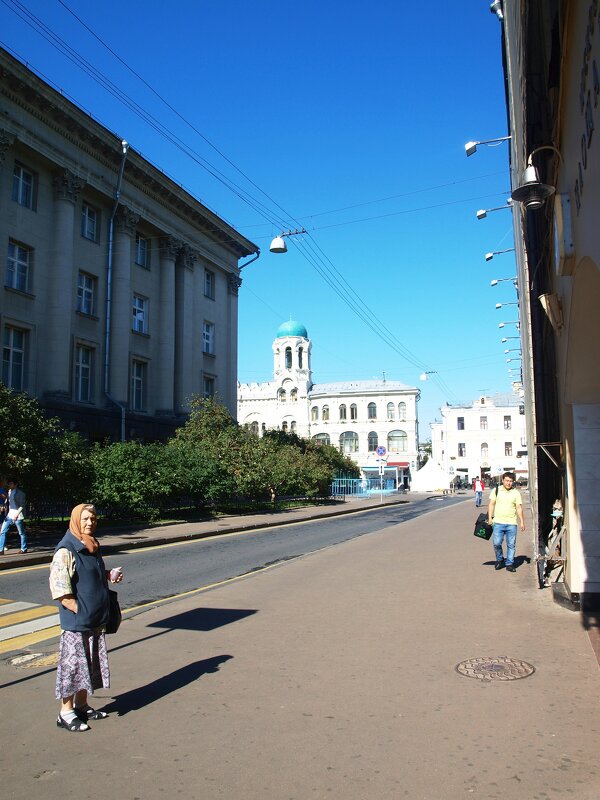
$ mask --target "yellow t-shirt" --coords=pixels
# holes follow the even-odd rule
[[[496,501],[494,511],[493,522],[503,524],[517,524],[517,506],[522,504],[522,498],[520,492],[514,488],[507,490],[501,484],[490,496],[491,500],[495,495]]]

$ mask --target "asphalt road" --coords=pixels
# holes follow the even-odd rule
[[[273,563],[287,560],[358,537],[384,530],[391,526],[413,519],[443,504],[450,505],[464,501],[462,496],[451,497],[440,499],[418,499],[410,502],[337,517],[235,534],[224,534],[217,537],[126,551],[105,559],[107,567],[122,566],[125,578],[118,588],[122,608],[126,609],[176,595],[247,573]],[[50,602],[47,579],[49,564],[0,574],[0,596],[16,601],[45,604]]]

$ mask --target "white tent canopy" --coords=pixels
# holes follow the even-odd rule
[[[411,492],[427,492],[448,490],[449,484],[449,479],[444,470],[430,458],[422,468],[412,476],[410,488]]]

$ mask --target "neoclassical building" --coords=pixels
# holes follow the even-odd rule
[[[377,380],[313,384],[311,364],[312,343],[303,324],[289,320],[279,327],[272,347],[274,362],[273,382],[238,384],[238,423],[247,425],[258,435],[269,429],[280,429],[335,446],[355,460],[366,477],[378,475],[380,466],[384,467],[386,480],[398,486],[409,484],[411,471],[417,470],[418,448],[418,424],[417,405],[420,391],[397,381]],[[377,452],[382,446],[386,452],[381,456]]]
[[[2,343],[2,381],[14,390],[29,392],[68,427],[95,439],[162,439],[185,419],[191,395],[218,395],[234,415],[236,404],[239,259],[258,252],[258,248],[112,133],[0,48],[0,241],[6,264],[0,295],[0,336]]]

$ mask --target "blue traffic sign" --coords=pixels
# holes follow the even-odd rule
[[[380,445],[379,447],[378,445],[376,452],[378,456],[384,456],[387,452],[386,448],[384,446]]]

